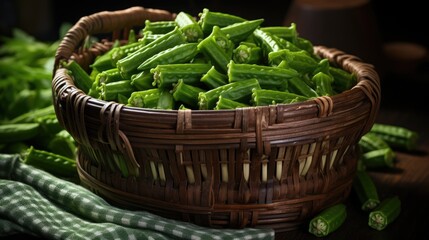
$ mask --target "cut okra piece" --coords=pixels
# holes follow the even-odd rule
[[[148,44],[142,47],[136,51],[125,57],[119,60],[116,64],[122,75],[127,78],[139,72],[137,69],[142,63],[144,61],[158,53],[162,51],[181,44],[186,43],[186,40],[183,34],[179,29],[180,28],[175,28],[174,30],[168,33]]]
[[[219,72],[226,73],[227,71],[229,61],[231,60],[234,47],[234,44],[229,39],[226,34],[223,33],[218,26],[214,26],[212,31],[210,35],[203,39],[198,45],[198,50],[206,56],[212,63]]]
[[[208,87],[211,89],[224,85],[228,83],[228,76],[225,74],[221,73],[218,71],[216,69],[213,65],[207,72],[207,73],[202,76],[200,80],[202,82]]]
[[[165,34],[170,32],[176,28],[177,24],[175,21],[164,20],[166,21],[155,21],[145,20],[145,25],[143,29],[142,30],[143,33],[150,32],[151,32],[154,34]]]
[[[284,90],[288,89],[288,81],[290,78],[299,76],[299,74],[296,70],[273,67],[260,65],[250,64],[238,64],[231,60],[228,66],[228,70],[227,74],[228,76],[229,82],[237,82],[250,79],[252,78],[256,78],[263,89]]]
[[[113,82],[121,80],[125,80],[124,79],[121,75],[119,69],[115,68],[111,68],[113,69],[106,70],[101,72],[97,74],[96,79],[99,85],[100,84]]]
[[[368,225],[372,228],[380,231],[384,229],[396,219],[399,215],[401,211],[401,202],[398,196],[394,196],[389,198],[384,199],[376,209],[371,212],[370,212],[369,216]]]
[[[333,85],[333,89],[337,92],[343,92],[350,89],[357,84],[357,78],[355,74],[350,73],[346,71],[341,68],[330,66],[329,68],[329,72],[333,77],[334,78]]]
[[[312,88],[301,78],[295,77],[291,77],[293,78],[288,79],[288,89],[290,92],[305,96],[309,98],[314,98],[319,96],[316,91]]]
[[[145,104],[151,103],[148,105],[156,107],[158,102],[159,96],[161,92],[162,91],[158,88],[153,88],[155,89],[151,89],[140,91],[136,91],[132,93],[128,99],[128,106],[137,107],[146,107],[150,108]],[[151,99],[156,99],[156,102],[155,100]],[[148,99],[145,98],[148,97]]]
[[[326,74],[322,72],[319,72],[312,77],[312,81],[315,83],[316,89],[315,88],[316,93],[320,96],[330,96],[334,95],[334,90],[333,92],[332,86],[333,78],[329,75]]]
[[[372,210],[378,206],[380,202],[376,186],[368,173],[364,171],[358,171],[353,181],[353,188],[357,195],[361,204],[361,209],[365,211],[369,211]]]
[[[257,19],[255,20],[251,20],[232,24],[227,26],[220,29],[221,31],[228,35],[229,39],[236,44],[238,44],[243,41],[247,39],[253,32],[256,29],[263,23],[264,19]]]
[[[161,91],[161,92],[158,99],[156,108],[159,109],[173,110],[175,103],[173,96],[170,92],[169,90],[165,90],[165,89]]]
[[[259,46],[253,45],[255,46],[251,46],[248,44],[240,44],[233,52],[233,61],[237,63],[254,64],[258,64],[262,62],[262,50]]]
[[[417,145],[417,141],[419,137],[417,132],[416,132],[404,127],[394,125],[375,123],[371,128],[370,132],[375,134],[379,137],[383,139],[388,145],[394,149],[410,150],[414,150]]]
[[[131,93],[135,91],[135,88],[131,85],[131,81],[129,80],[121,80],[123,81],[111,82],[113,83],[102,84],[100,90],[101,99],[107,101],[117,101],[118,97],[118,93],[128,97],[132,94]]]
[[[328,235],[338,229],[342,225],[345,220],[347,216],[346,207],[344,204],[341,203],[334,205],[325,209],[317,215],[310,220],[309,227],[309,232],[318,237],[323,237]]]
[[[187,13],[182,11],[177,14],[175,20],[174,20],[178,26],[185,36],[188,42],[196,42],[200,39],[204,38],[204,35],[201,27],[197,22],[194,17]]]
[[[218,100],[214,109],[215,110],[228,109],[232,109],[248,107],[249,105],[226,98],[222,96],[219,96]]]
[[[198,109],[198,96],[200,92],[206,91],[200,88],[184,83],[183,79],[179,79],[177,84],[174,86],[173,91],[173,96],[175,101],[181,102],[187,106],[188,106],[194,109]]]
[[[358,143],[362,153],[370,152],[370,151],[388,148],[390,148],[390,146],[381,138],[376,134],[371,132],[367,132],[367,133],[363,135],[360,139]]]
[[[244,103],[250,102],[251,95],[253,89],[261,89],[261,88],[257,79],[253,78],[254,79],[250,79],[242,81],[230,83],[208,91],[199,93],[198,102],[200,111],[201,110],[213,109],[216,105],[216,101],[217,102],[220,95],[226,98]]]
[[[293,93],[282,91],[273,90],[265,89],[254,89],[252,92],[252,101],[253,105],[258,106],[262,106],[280,104],[284,104],[304,101],[309,99],[310,98],[304,96]]]
[[[149,71],[142,71],[141,73],[135,74],[131,76],[131,85],[135,87],[137,91],[145,90],[149,89],[154,88],[153,83],[154,74]]]
[[[198,23],[200,24],[205,36],[209,35],[211,33],[214,26],[217,26],[221,28],[235,23],[247,21],[244,18],[234,15],[221,12],[217,12],[211,11],[207,8],[205,8],[198,14],[199,18]]]
[[[154,79],[152,85],[156,86],[159,88],[164,88],[173,89],[174,85],[181,79],[182,79],[184,83],[193,85],[198,86],[203,75],[207,73],[211,67],[210,64],[202,63],[183,63],[179,64],[162,64],[155,67],[149,71],[154,75],[153,78]]]
[[[159,52],[147,59],[136,68],[141,71],[150,69],[162,64],[184,63],[189,62],[197,55],[198,51],[197,47],[198,43],[184,43],[164,50]]]
[[[271,34],[272,35],[277,36],[281,38],[285,39],[289,41],[295,41],[295,40],[298,36],[298,34],[296,28],[296,24],[294,23],[290,23],[292,24],[288,27],[289,26],[277,26],[261,27],[260,29]]]
[[[394,165],[394,160],[395,154],[392,150],[391,148],[383,148],[385,149],[380,149],[367,152],[361,155],[361,158],[364,165],[369,169],[374,168],[378,168],[393,167]]]
[[[71,76],[77,88],[81,89],[83,92],[88,93],[88,92],[91,87],[93,83],[93,82],[89,75],[75,60],[72,60],[67,63],[64,63],[64,67],[68,70],[69,70]]]

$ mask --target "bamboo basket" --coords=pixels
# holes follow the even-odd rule
[[[373,125],[380,103],[380,85],[378,76],[372,65],[362,62],[358,57],[347,54],[337,49],[317,45],[314,49],[318,55],[329,59],[331,63],[357,75],[359,83],[351,89],[331,97],[321,97],[299,103],[225,110],[159,110],[128,107],[118,103],[104,101],[90,97],[75,86],[72,79],[59,64],[63,59],[74,59],[87,70],[94,58],[110,49],[114,39],[126,39],[128,32],[131,28],[143,26],[146,19],[153,21],[173,19],[175,15],[164,10],[133,7],[118,11],[105,11],[82,17],[69,31],[61,42],[57,51],[52,86],[55,110],[59,121],[78,143],[78,171],[82,184],[117,206],[149,211],[169,218],[192,222],[199,225],[220,228],[242,228],[247,227],[272,228],[279,232],[293,230],[326,207],[342,202],[349,196],[359,154],[358,141]],[[125,176],[109,167],[118,159],[138,169],[138,176]],[[86,38],[97,35],[107,37],[88,48],[83,47]]]

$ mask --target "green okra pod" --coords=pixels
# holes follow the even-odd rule
[[[211,33],[214,26],[217,26],[221,28],[235,23],[247,21],[244,18],[234,15],[221,12],[217,12],[211,11],[207,8],[205,8],[198,14],[199,18],[198,23],[200,24],[202,29],[205,36],[209,35]]]
[[[260,29],[255,29],[253,33],[255,40],[261,48],[263,55],[265,60],[266,58],[266,62],[268,65],[268,59],[269,53],[274,52],[276,52],[284,48],[279,40],[271,35],[271,34]]]
[[[213,65],[201,78],[200,81],[204,83],[207,87],[211,89],[224,85],[228,83],[228,76],[225,74],[221,73],[218,71],[216,69]]]
[[[69,70],[72,78],[77,88],[81,89],[83,92],[88,93],[89,89],[90,89],[93,83],[93,82],[89,75],[75,60],[72,60],[67,63],[64,63],[64,67],[68,70]]]
[[[177,23],[175,21],[171,20],[172,21],[167,20],[161,21],[155,21],[145,20],[145,25],[143,29],[142,30],[143,33],[150,32],[151,32],[154,34],[164,34],[168,33],[172,31],[177,27]]]
[[[283,91],[264,89],[254,89],[252,92],[252,101],[253,105],[258,106],[263,106],[270,105],[291,103],[304,101],[309,99],[310,98],[304,96],[293,93]]]
[[[259,82],[260,86],[265,89],[284,90],[288,88],[288,81],[290,78],[299,76],[298,72],[292,69],[288,69],[275,67],[251,64],[237,64],[232,61],[228,65],[228,70],[227,74],[228,76],[229,82],[236,82],[250,79],[255,77]]]
[[[130,77],[134,74],[140,72],[136,69],[142,64],[142,62],[150,58],[156,54],[162,51],[184,43],[187,41],[179,28],[175,28],[174,30],[168,33],[148,44],[142,47],[136,51],[125,57],[119,60],[116,64],[122,75],[126,78]]]
[[[227,66],[232,57],[232,54],[234,47],[233,43],[229,39],[226,34],[223,33],[218,26],[214,26],[211,34],[201,41],[198,45],[199,51],[203,53],[212,63],[219,72],[226,73],[228,68]]]
[[[23,162],[27,164],[44,170],[56,176],[65,177],[77,177],[76,160],[57,154],[43,150],[33,148],[35,147],[30,147],[23,157]]]
[[[52,137],[47,144],[46,150],[59,155],[67,157],[71,159],[75,159],[76,157],[76,145],[75,141],[71,135],[70,134],[70,133],[65,130],[61,130]]]
[[[378,206],[380,202],[376,186],[370,176],[366,171],[358,171],[353,181],[353,188],[356,193],[361,204],[361,209],[365,211],[369,211],[374,209]]]
[[[289,26],[277,26],[261,27],[260,30],[270,33],[272,35],[277,36],[288,41],[295,41],[295,40],[298,36],[298,34],[295,23],[290,23],[292,24],[288,27]]]
[[[341,68],[330,66],[329,68],[329,72],[333,77],[334,78],[333,85],[333,89],[337,92],[342,92],[350,89],[357,84],[357,79],[356,75],[348,72]]]
[[[154,88],[153,83],[152,85],[154,78],[154,74],[149,71],[142,71],[141,73],[135,74],[131,76],[131,85],[134,86],[135,89],[139,91]]]
[[[164,50],[158,53],[147,59],[136,68],[141,71],[157,67],[157,66],[162,64],[183,63],[189,62],[198,54],[197,43],[184,43]]]
[[[290,92],[305,96],[309,98],[319,97],[317,96],[319,96],[316,91],[307,84],[302,78],[297,77],[293,77],[289,79],[288,80],[288,88]]]
[[[253,78],[252,79],[242,80],[244,81],[233,82],[208,91],[199,93],[198,99],[199,109],[205,110],[214,108],[219,97],[220,96],[236,101],[244,103],[249,103],[253,89],[259,89],[261,88],[257,79]]]
[[[142,42],[143,45],[147,45],[148,44],[165,35],[166,34],[155,34],[149,31],[148,32],[144,32],[142,35],[142,36],[138,41]]]
[[[346,206],[341,203],[334,205],[325,209],[317,215],[310,220],[309,227],[309,232],[318,237],[323,237],[328,235],[338,229],[344,222],[347,216]]]
[[[304,50],[309,53],[314,57],[315,57],[314,52],[314,50],[312,42],[307,39],[300,37],[296,37],[292,42],[294,45],[303,50]]]
[[[134,93],[135,89],[131,84],[131,80],[121,80],[123,81],[119,81],[105,84],[101,84],[100,91],[100,95],[102,100],[109,101],[117,101],[118,97],[118,94],[121,94],[125,96],[130,96],[133,91]]]
[[[298,51],[292,51],[288,49],[283,49],[276,52],[272,52],[268,54],[269,64],[272,65],[278,65],[282,60],[286,60],[287,66],[296,70],[301,73],[313,73],[318,66],[318,62],[313,58],[304,50]]]
[[[218,100],[214,109],[215,110],[228,109],[232,109],[248,107],[249,105],[223,97],[224,96],[219,96]]]
[[[174,108],[175,102],[173,96],[170,92],[169,90],[165,90],[165,89],[161,91],[158,99],[156,108],[159,109],[164,109],[171,110]]]
[[[256,20],[251,20],[232,24],[225,27],[220,28],[221,31],[226,34],[233,43],[238,44],[243,41],[247,39],[253,32],[256,29],[263,23],[264,19],[254,19]]]
[[[99,85],[105,83],[116,82],[114,81],[124,80],[124,78],[122,77],[120,72],[118,68],[111,68],[113,69],[105,70],[103,71],[98,73],[96,77],[96,80]]]
[[[235,63],[256,64],[258,64],[262,62],[262,49],[254,44],[248,43],[243,43],[238,46],[233,52],[233,56],[232,58]]]
[[[370,131],[375,134],[379,137],[383,139],[388,145],[394,149],[410,150],[414,150],[416,148],[418,139],[419,137],[418,133],[407,128],[399,126],[379,123],[374,123]]]
[[[102,55],[97,56],[95,60],[90,66],[93,69],[95,69],[100,72],[105,70],[110,69],[115,67],[115,63],[113,60],[112,55],[116,48],[120,46],[120,41],[116,39],[111,49],[105,53],[101,54]]]
[[[374,169],[375,168],[379,168],[392,167],[394,166],[394,162],[395,154],[392,150],[391,148],[382,148],[384,149],[373,150],[362,154],[361,157],[363,164],[368,168]]]
[[[185,12],[181,11],[176,16],[175,21],[177,25],[183,33],[185,36],[188,42],[196,42],[200,39],[204,39],[204,34],[202,30],[201,25],[198,24],[194,17],[189,14]]]
[[[401,209],[401,202],[398,196],[394,196],[385,199],[381,202],[377,208],[369,213],[368,225],[372,228],[380,231],[384,229],[390,224],[400,215]]]
[[[183,63],[181,64],[161,64],[156,67],[151,69],[150,72],[154,75],[153,79],[154,79],[153,85],[155,85],[159,88],[165,88],[172,89],[179,79],[182,79],[184,83],[194,85],[198,85],[203,75],[207,73],[211,67],[211,64],[201,63]]]
[[[312,77],[312,81],[315,83],[316,89],[315,88],[316,93],[320,96],[330,96],[334,95],[334,90],[333,92],[332,86],[333,78],[329,75],[326,74],[322,72],[319,72]]]
[[[39,123],[12,123],[10,124],[1,124],[0,127],[0,144],[17,142],[31,139],[35,137],[39,134],[40,130],[40,126]]]
[[[371,132],[367,132],[367,133],[363,135],[360,139],[358,143],[362,153],[370,152],[370,151],[388,148],[390,148],[390,146],[381,138],[376,134]]]
[[[205,90],[195,86],[190,85],[185,83],[183,79],[179,79],[177,84],[174,86],[173,91],[173,96],[175,100],[175,101],[183,103],[184,105],[189,107],[193,109],[198,109],[198,96],[200,92],[204,92]]]
[[[145,90],[139,91],[133,91],[128,99],[128,106],[136,107],[140,107],[142,108],[144,107],[148,108],[153,107],[155,108],[157,106],[159,97],[161,93],[161,89],[157,88]]]

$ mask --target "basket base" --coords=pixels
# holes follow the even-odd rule
[[[189,222],[206,227],[219,228],[243,228],[247,227],[258,228],[268,228],[273,229],[277,232],[284,232],[298,229],[320,210],[328,206],[345,201],[348,197],[351,190],[353,177],[356,169],[356,164],[357,158],[353,157],[337,171],[336,175],[339,179],[330,179],[333,186],[337,181],[342,183],[322,193],[275,201],[270,204],[215,204],[210,207],[206,207],[185,205],[177,203],[158,200],[151,197],[146,197],[127,191],[129,183],[125,180],[121,184],[115,183],[113,187],[110,179],[118,178],[117,173],[108,173],[90,164],[90,162],[83,154],[79,154],[78,163],[78,172],[82,185],[104,198],[113,205],[119,207],[131,210],[144,210],[166,218]]]

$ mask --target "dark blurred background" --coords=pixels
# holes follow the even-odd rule
[[[0,0],[0,27],[2,35],[9,34],[12,28],[19,27],[40,39],[45,40],[55,39],[61,23],[66,22],[75,23],[80,17],[104,10],[117,10],[135,6],[139,6],[164,9],[173,12],[185,11],[196,16],[205,6],[214,11],[222,11],[240,15],[245,18],[265,18],[265,25],[282,25],[292,1],[288,0],[279,1],[269,0],[258,1],[236,0],[116,0],[81,0],[65,1],[45,0]],[[371,4],[375,14],[380,32],[384,41],[410,41],[429,46],[429,40],[427,32],[429,22],[425,5],[425,1],[414,0],[402,1],[392,1],[372,0]]]

